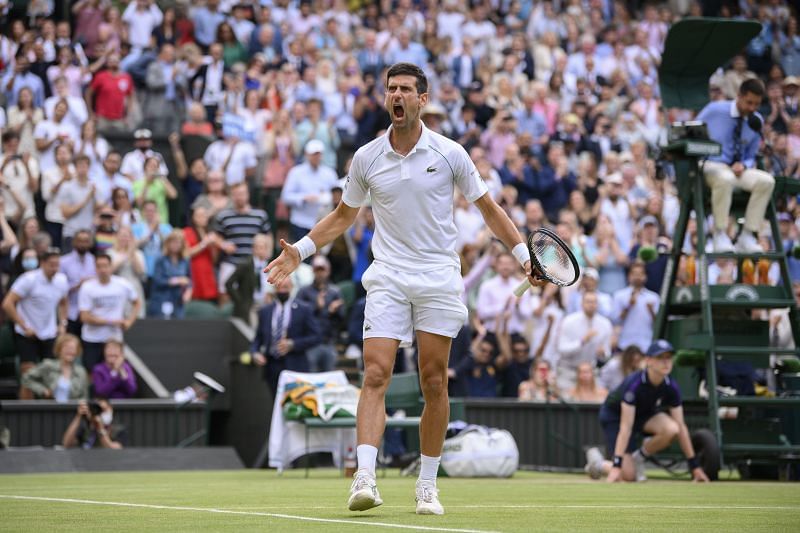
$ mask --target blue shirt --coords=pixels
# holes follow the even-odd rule
[[[193,20],[195,28],[195,38],[202,46],[208,46],[216,40],[216,34],[218,26],[226,19],[225,15],[218,11],[211,12],[207,7],[203,7],[195,9]]]
[[[740,113],[736,107],[735,101],[726,100],[708,103],[698,115],[696,119],[706,123],[710,138],[722,145],[722,153],[717,156],[709,156],[709,160],[733,165],[734,153],[734,130]],[[747,168],[753,168],[755,164],[755,158],[760,142],[760,135],[749,127],[746,116],[742,127],[741,150],[741,163]],[[754,113],[763,121],[760,114]]]
[[[635,408],[635,416],[634,427],[642,427],[647,420],[659,412],[665,407],[674,408],[682,405],[680,392],[676,382],[667,376],[661,384],[655,385],[649,382],[646,370],[640,370],[629,375],[618,388],[611,392],[606,399],[601,412],[601,419],[612,420],[619,420],[621,416],[621,404],[625,403]]]

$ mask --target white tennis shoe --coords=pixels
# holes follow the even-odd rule
[[[586,460],[587,462],[584,469],[587,474],[593,479],[601,479],[603,472],[604,457],[600,450],[596,447],[593,447],[586,450]]]
[[[348,502],[348,508],[352,511],[364,511],[381,505],[383,502],[377,489],[375,476],[364,470],[358,470],[354,475],[354,479],[351,486]]]
[[[646,470],[646,460],[639,450],[636,450],[632,455],[633,460],[635,467],[635,481],[640,482],[647,481]]]
[[[418,480],[416,483],[416,514],[421,515],[444,515],[444,510],[438,499],[438,490],[434,482]]]

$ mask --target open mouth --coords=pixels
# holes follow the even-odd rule
[[[402,119],[404,116],[405,112],[403,107],[399,104],[394,104],[392,108],[392,112],[395,119]]]

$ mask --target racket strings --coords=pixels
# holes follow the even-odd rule
[[[576,270],[567,250],[560,244],[548,235],[539,233],[533,235],[530,244],[531,253],[536,257],[540,266],[544,271],[543,273],[557,283],[567,285],[572,283],[577,276]]]

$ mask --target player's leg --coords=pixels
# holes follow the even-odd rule
[[[652,436],[645,439],[641,448],[642,452],[647,456],[653,455],[669,446],[677,437],[680,430],[679,426],[675,420],[665,413],[659,413],[648,419],[643,427],[644,432]]]
[[[348,508],[352,511],[363,511],[383,504],[377,489],[376,476],[376,465],[378,449],[385,429],[385,394],[391,379],[395,356],[400,340],[385,338],[365,338],[364,343],[364,376],[357,411],[357,446],[356,450],[358,467],[351,486]]]
[[[587,462],[585,469],[592,479],[598,479],[609,474],[613,466],[612,461],[604,459],[602,454],[598,448],[591,448],[586,451]],[[635,430],[626,447],[621,468],[621,477],[623,481],[632,481],[636,480],[635,464],[633,460],[632,453],[635,448]],[[613,456],[619,430],[619,420],[613,419],[602,419],[601,424],[606,440],[606,449],[609,457]]]

